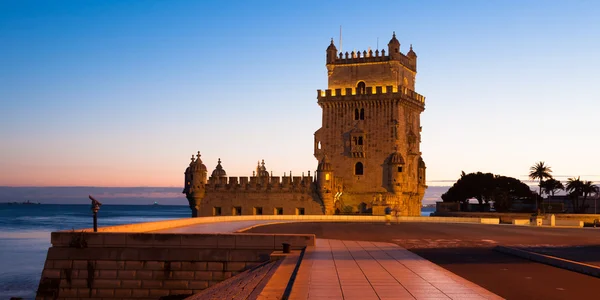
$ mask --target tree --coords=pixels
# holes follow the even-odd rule
[[[579,176],[576,178],[568,178],[565,188],[565,192],[566,191],[573,202],[573,208],[574,212],[578,212],[580,208],[579,209],[578,201],[579,197],[583,194],[583,182],[581,181]]]
[[[564,190],[564,188],[563,184],[559,181],[553,178],[549,178],[551,179],[544,180],[541,184],[542,190],[545,194],[549,195],[554,196],[555,192],[556,192],[560,190]]]
[[[494,202],[497,211],[507,211],[515,199],[533,199],[533,193],[526,184],[517,179],[488,173],[476,172],[478,173],[461,174],[461,176],[457,181],[447,192],[442,195],[443,202],[457,202],[465,204],[469,199],[473,198],[477,199],[480,205],[484,203]]]
[[[542,182],[544,179],[548,179],[552,178],[551,174],[550,174],[552,171],[550,167],[546,165],[543,161],[540,161],[535,164],[531,167],[530,168],[529,178],[533,180],[539,180],[539,194],[541,197],[542,193]],[[537,209],[537,200],[536,202],[536,211]]]
[[[594,185],[592,181],[583,181],[581,187],[581,191],[584,197],[582,202],[581,209],[582,213],[586,208],[586,202],[588,195],[597,194],[600,190],[598,186]]]

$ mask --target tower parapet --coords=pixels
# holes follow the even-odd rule
[[[400,52],[400,44],[396,38],[395,33],[394,34],[388,45],[388,51],[376,49],[375,52],[371,49],[360,51],[355,51],[357,50],[336,53],[337,50],[332,39],[331,43],[327,49],[327,65],[341,65],[354,64],[377,63],[395,61],[399,62],[404,66],[414,72],[417,70],[417,57],[411,46],[410,50],[406,55]]]
[[[424,106],[425,102],[425,97],[406,87],[401,85],[397,86],[374,86],[376,87],[366,86],[363,92],[358,88],[343,88],[321,90],[317,90],[317,98],[319,102],[361,100],[378,100],[396,98],[402,98],[411,101],[420,106]]]

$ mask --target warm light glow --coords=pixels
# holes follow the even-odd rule
[[[325,174],[325,180],[328,181],[329,179],[329,174]]]

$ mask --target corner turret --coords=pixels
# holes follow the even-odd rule
[[[393,59],[400,59],[401,55],[400,50],[400,42],[398,41],[396,37],[395,32],[393,32],[393,36],[391,40],[389,41],[388,46],[388,55]]]
[[[182,193],[186,194],[186,197],[188,200],[190,208],[192,211],[192,217],[199,217],[198,213],[200,210],[200,205],[201,201],[204,197],[206,192],[205,187],[207,176],[207,169],[200,158],[200,150],[197,153],[196,159],[194,159],[194,155],[192,155],[190,164],[186,169],[185,174],[185,178],[184,189]]]
[[[396,194],[400,194],[406,187],[402,186],[406,183],[406,178],[405,161],[403,157],[400,152],[396,151],[395,153],[391,154],[388,160],[388,166],[390,177],[390,181],[389,183],[391,191]]]
[[[326,51],[327,55],[326,62],[328,64],[334,63],[336,59],[337,55],[337,49],[335,46],[332,37],[331,42]]]
[[[418,188],[420,193],[424,193],[425,189],[427,188],[426,181],[426,166],[424,161],[421,156],[420,158],[419,156],[418,163]]]
[[[409,53],[408,51],[407,56],[410,60],[414,61],[413,62],[416,69],[417,61],[417,56],[415,52],[414,53],[412,45],[411,43]]]
[[[326,214],[334,214],[334,192],[333,194],[334,185],[333,168],[326,155],[325,155],[318,165],[317,172],[317,191],[323,203],[324,208]]]

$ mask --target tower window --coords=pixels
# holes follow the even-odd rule
[[[363,145],[363,137],[361,136],[359,136],[357,141],[357,145]]]
[[[357,85],[356,90],[356,94],[360,95],[365,94],[366,90],[366,84],[362,81],[360,81]]]
[[[365,116],[365,112],[364,108],[361,108],[360,111],[357,107],[354,112],[354,120],[364,120]]]
[[[361,162],[357,162],[355,165],[355,175],[363,175],[363,164]]]
[[[330,175],[331,174],[327,173],[325,175],[325,179],[327,182],[330,178]]]
[[[402,166],[398,166],[397,169],[398,172],[402,172],[403,170]]]

